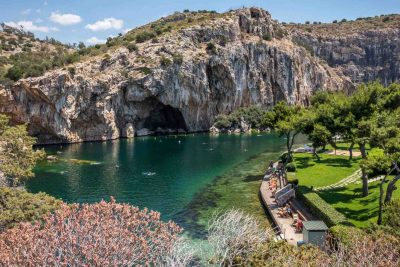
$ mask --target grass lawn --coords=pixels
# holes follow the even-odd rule
[[[289,173],[289,179],[297,178],[299,181],[299,188],[304,191],[308,191],[312,188],[333,184],[350,175],[359,169],[359,162],[360,158],[356,158],[351,161],[349,161],[347,156],[337,156],[321,154],[321,161],[318,162],[311,154],[305,153],[295,153],[294,158],[297,169],[296,173]],[[378,213],[379,182],[369,183],[370,194],[366,197],[362,197],[362,184],[350,184],[345,187],[323,191],[317,191],[316,193],[340,212],[352,223],[358,227],[365,227],[372,223],[376,222]],[[393,198],[400,198],[400,190],[395,190]]]
[[[311,190],[311,186],[315,187],[319,187],[333,184],[350,175],[359,169],[359,163],[360,158],[355,158],[351,161],[348,160],[348,157],[323,154],[319,154],[321,159],[319,162],[313,155],[308,153],[295,153],[294,158],[297,169],[296,173],[289,173],[289,177],[298,179],[300,185],[309,187]]]
[[[318,192],[318,193],[323,199],[348,218],[349,222],[353,223],[356,227],[366,227],[372,223],[376,223],[378,214],[379,183],[380,182],[374,182],[369,184],[369,195],[366,197],[362,197],[362,184],[351,184],[344,188]],[[393,195],[393,198],[400,198],[400,191],[396,190]]]

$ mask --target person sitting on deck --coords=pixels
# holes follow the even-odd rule
[[[302,232],[303,227],[303,223],[301,219],[298,219],[296,223],[296,233],[298,233]]]
[[[287,214],[291,216],[292,216],[292,211],[290,205],[287,203],[285,207],[286,211]]]

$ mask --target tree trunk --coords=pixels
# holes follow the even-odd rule
[[[317,161],[320,161],[320,158],[317,152],[315,151],[317,151],[316,147],[313,147],[313,154],[317,159]]]
[[[400,179],[400,175],[398,175],[391,181],[390,181],[387,187],[386,194],[384,202],[386,204],[390,202],[391,201],[394,190],[396,190],[397,189],[396,184],[396,182]]]
[[[381,181],[380,186],[379,204],[378,219],[377,224],[380,225],[382,224],[383,209],[384,203],[383,199],[384,193],[384,184],[387,180],[388,176],[396,169],[394,168],[392,168],[385,176],[383,180]]]
[[[352,160],[353,158],[353,154],[354,142],[351,142],[349,149],[349,160]]]
[[[362,167],[362,181],[363,189],[362,187],[363,193],[363,197],[364,197],[368,196],[369,192],[368,187],[368,175],[366,171],[365,167]],[[361,153],[363,159],[367,159],[367,156],[365,148],[365,143],[361,143],[359,144]]]
[[[385,181],[385,179],[383,179],[380,184],[380,189],[379,202],[379,206],[378,217],[377,224],[380,225],[382,224],[383,205],[383,198],[384,192],[383,185]]]
[[[287,157],[284,163],[282,164],[286,165],[288,164],[291,156],[291,150],[290,141],[290,137],[291,135],[289,131],[286,135],[287,142],[286,146],[287,144]]]

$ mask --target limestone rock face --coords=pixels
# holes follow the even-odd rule
[[[328,65],[350,78],[353,83],[359,83],[379,80],[386,86],[392,83],[400,80],[400,28],[391,28],[387,29],[381,29],[360,31],[339,35],[327,35],[321,36],[311,33],[297,32],[293,34],[294,40],[302,44],[306,44],[312,48],[316,56],[326,61]]]
[[[156,133],[191,132],[208,130],[218,114],[231,112],[237,108],[253,105],[269,107],[282,100],[295,104],[308,105],[310,96],[318,90],[339,90],[352,91],[356,82],[378,78],[390,82],[400,74],[396,64],[390,75],[378,72],[380,62],[374,67],[376,71],[366,76],[369,55],[361,52],[353,59],[338,50],[367,45],[367,40],[360,41],[355,36],[351,45],[336,42],[327,39],[325,44],[332,42],[330,46],[314,43],[313,37],[302,33],[285,33],[285,29],[271,18],[270,14],[262,9],[252,8],[233,11],[209,21],[165,34],[157,38],[157,42],[148,41],[137,45],[139,50],[130,52],[124,46],[108,51],[109,57],[97,56],[71,66],[75,69],[74,75],[65,69],[51,71],[40,77],[19,80],[11,89],[0,88],[0,111],[11,115],[14,122],[27,122],[31,134],[38,137],[39,143],[63,143],[102,140],[145,135]],[[320,57],[313,56],[302,46],[292,40],[296,38],[306,41],[314,47]],[[160,64],[162,58],[169,58],[171,63]],[[174,60],[178,54],[183,60]],[[214,44],[215,49],[210,49],[210,43]],[[382,68],[388,67],[383,63]]]

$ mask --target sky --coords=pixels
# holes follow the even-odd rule
[[[12,26],[23,25],[25,29],[31,31],[39,38],[52,37],[65,43],[77,43],[81,40],[87,44],[103,43],[108,37],[117,35],[135,27],[145,24],[177,11],[206,9],[221,12],[242,7],[250,7],[254,6],[261,7],[269,11],[276,20],[287,22],[298,22],[313,21],[330,22],[344,18],[349,19],[385,14],[400,13],[400,0],[0,0],[0,21]]]

